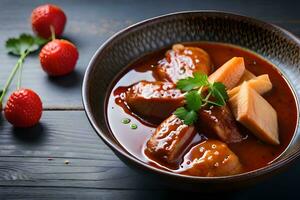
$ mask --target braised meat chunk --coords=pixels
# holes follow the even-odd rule
[[[169,81],[175,83],[180,79],[186,78],[188,77],[192,77],[193,73],[196,72],[208,74],[213,70],[211,69],[212,65],[211,60],[209,56],[203,49],[195,47],[186,47],[180,44],[175,44],[177,45],[173,45],[172,49],[166,52],[165,58],[160,61],[156,69],[156,73],[159,79]]]
[[[235,120],[228,107],[229,106],[218,107],[220,106],[212,106],[206,109],[201,109],[199,112],[199,121],[197,125],[199,126],[200,130],[204,132],[205,133],[210,134],[212,133],[217,135],[223,142],[230,143],[240,142],[243,138],[239,131]]]
[[[125,100],[131,110],[135,113],[143,117],[150,118],[158,118],[159,123],[171,115],[173,111],[184,104],[184,97],[180,90],[176,89],[175,85],[171,83],[157,81],[155,82],[142,81],[137,83],[132,86],[127,90]]]
[[[171,164],[177,162],[180,157],[184,151],[187,147],[189,143],[195,135],[196,131],[193,125],[189,126],[184,124],[183,121],[178,118],[174,115],[172,115],[161,123],[147,143],[146,153],[149,157],[153,157],[157,160]]]
[[[238,157],[230,150],[226,144],[216,140],[212,140],[208,140],[203,142],[193,147],[190,152],[185,155],[183,166],[184,164],[186,169],[185,173],[194,176],[202,176],[207,177],[220,176],[224,176],[237,174],[242,172],[242,166],[240,162]]]

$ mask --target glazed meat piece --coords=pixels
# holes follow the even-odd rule
[[[194,126],[189,126],[184,124],[183,121],[174,115],[172,115],[161,123],[157,128],[155,132],[152,136],[147,143],[146,153],[151,159],[158,160],[158,162],[165,162],[170,164],[175,163],[180,159],[180,157],[188,145],[188,144],[192,139],[195,135],[196,131]]]
[[[240,162],[238,157],[230,150],[226,144],[216,140],[208,140],[203,142],[195,146],[185,155],[183,165],[186,165],[183,167],[188,169],[184,171],[186,175],[187,174],[194,176],[214,177],[217,176],[224,176],[237,174],[242,172],[242,166]]]
[[[150,118],[157,118],[159,123],[171,115],[173,111],[184,104],[184,97],[180,90],[176,89],[175,85],[171,83],[155,81],[155,82],[141,81],[132,86],[127,90],[125,100],[131,110],[135,113],[143,117]]]
[[[199,112],[199,120],[198,124],[201,131],[203,131],[208,134],[212,133],[217,135],[223,142],[230,143],[240,142],[243,138],[238,129],[234,118],[230,110],[227,105],[222,107],[216,106],[212,106],[206,109],[201,109]]]
[[[172,49],[166,52],[165,58],[160,61],[155,71],[157,76],[162,80],[166,80],[175,83],[180,79],[191,77],[194,72],[198,72],[208,74],[212,71],[211,68],[212,64],[209,55],[204,50],[196,47],[186,47],[180,44],[175,44],[177,45],[173,45]]]

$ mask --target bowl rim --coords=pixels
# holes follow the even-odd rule
[[[282,27],[251,17],[231,12],[215,10],[193,10],[191,11],[182,11],[165,14],[143,20],[133,24],[115,33],[102,44],[96,51],[89,62],[84,75],[82,86],[82,96],[83,106],[87,117],[94,130],[101,139],[107,145],[116,153],[116,152],[132,162],[156,174],[166,176],[171,176],[177,178],[186,179],[190,181],[197,181],[213,183],[217,182],[220,183],[225,181],[246,180],[260,176],[269,174],[278,170],[281,168],[290,164],[300,156],[300,150],[294,152],[289,156],[276,162],[273,162],[268,165],[258,169],[234,175],[215,177],[201,177],[178,174],[161,169],[155,167],[145,163],[129,153],[116,144],[110,141],[100,129],[97,125],[94,117],[93,117],[91,108],[89,104],[89,94],[88,90],[89,86],[89,79],[93,66],[97,61],[98,56],[106,47],[110,43],[117,38],[129,32],[140,28],[145,25],[167,18],[179,15],[185,15],[201,13],[204,14],[217,14],[226,16],[239,17],[244,20],[248,20],[255,24],[267,27],[271,29],[275,29],[300,46],[300,39],[296,36]],[[295,97],[298,112],[297,121],[295,132],[299,126],[299,119],[298,100],[297,92],[292,85],[287,77],[285,77]],[[295,134],[291,140],[294,140]],[[108,126],[107,122],[105,126]]]

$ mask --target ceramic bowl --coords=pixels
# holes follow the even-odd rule
[[[128,153],[116,140],[109,128],[106,118],[106,98],[110,94],[112,80],[131,62],[144,55],[175,43],[185,42],[206,41],[218,42],[234,44],[253,51],[262,56],[277,66],[290,84],[294,92],[298,105],[299,101],[298,98],[300,91],[300,45],[299,39],[285,30],[276,26],[251,18],[234,14],[214,11],[193,11],[169,14],[149,19],[131,26],[119,32],[106,41],[96,52],[92,58],[88,66],[84,77],[82,93],[84,106],[88,119],[98,135],[114,152],[117,156],[129,166],[136,170],[153,177],[159,182],[168,184],[172,187],[200,191],[210,191],[218,189],[233,189],[248,184],[257,182],[261,179],[272,175],[280,171],[292,163],[300,155],[300,136],[298,128],[292,141],[284,153],[277,160],[265,167],[249,172],[237,175],[221,177],[195,177],[177,174],[165,171],[148,165]]]

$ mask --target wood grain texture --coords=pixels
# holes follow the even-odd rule
[[[181,197],[192,198],[193,193],[180,191],[172,191],[157,180],[150,179],[149,177],[136,173],[123,164],[101,140],[94,132],[90,126],[85,116],[85,113],[81,111],[45,111],[40,124],[26,132],[17,129],[13,129],[10,124],[2,120],[0,126],[0,199],[39,199],[43,198],[58,199],[69,199],[67,198],[80,199],[84,198],[93,199],[151,199],[154,195],[156,199],[169,199],[181,196]],[[300,176],[299,161],[286,172],[250,188],[245,189],[234,193],[216,194],[213,197],[221,196],[226,199],[241,199],[248,198],[253,199],[261,197],[267,198],[278,197],[278,196],[300,198],[300,194],[290,192],[297,189],[298,176]],[[65,160],[69,161],[68,165],[65,164]]]
[[[147,188],[156,188],[159,186],[150,184],[146,181],[142,183],[142,178],[123,164],[101,140],[94,132],[91,128],[83,111],[45,111],[39,125],[27,131],[12,128],[6,121],[0,125],[0,186],[16,185],[21,186],[81,187],[92,188],[119,188],[124,189]],[[67,159],[70,164],[64,164]]]
[[[31,200],[36,199],[84,199],[93,200],[91,199],[105,200],[135,200],[133,199],[142,200],[151,200],[155,199],[160,200],[193,199],[197,198],[206,200],[219,199],[227,200],[248,199],[260,198],[264,197],[268,198],[273,197],[273,195],[269,196],[265,195],[262,190],[262,195],[253,195],[249,190],[249,195],[245,193],[239,197],[238,193],[233,194],[228,193],[214,194],[206,195],[208,194],[200,194],[189,192],[172,191],[160,190],[153,191],[147,190],[112,190],[86,189],[84,188],[76,189],[76,193],[74,196],[74,189],[70,188],[48,188],[40,187],[30,188],[26,187],[10,188],[6,188],[0,187],[0,197],[3,196],[3,199],[27,199]],[[288,195],[286,196],[276,196],[282,198],[287,198],[292,197]]]
[[[40,124],[32,129],[22,130],[12,128],[0,115],[0,199],[123,199],[127,200],[142,199],[169,199],[190,198],[213,199],[217,198],[228,199],[253,199],[288,198],[300,199],[300,193],[297,193],[300,174],[299,166],[300,161],[296,162],[289,170],[253,187],[232,193],[220,193],[212,195],[203,195],[181,191],[172,191],[157,180],[153,180],[148,177],[136,173],[123,164],[99,138],[92,129],[82,109],[81,96],[81,83],[84,72],[90,59],[95,51],[106,39],[119,30],[131,24],[147,18],[176,11],[202,9],[220,10],[238,13],[258,18],[278,25],[300,36],[300,26],[299,1],[257,1],[224,1],[220,0],[182,1],[146,1],[130,0],[126,1],[118,0],[91,1],[69,0],[60,1],[56,0],[50,2],[60,5],[65,11],[68,17],[68,23],[65,31],[64,37],[74,42],[79,47],[80,57],[75,72],[63,78],[50,78],[41,70],[37,53],[29,57],[26,61],[23,74],[23,86],[36,90],[42,98],[45,111]],[[17,59],[5,53],[4,42],[9,37],[16,36],[23,32],[31,32],[29,18],[32,8],[47,1],[38,0],[0,0],[0,86],[4,84],[6,78]],[[64,164],[67,159],[69,164]]]
[[[3,197],[2,199],[16,199],[22,200],[26,199],[30,200],[39,199],[37,200],[44,199],[86,199],[91,200],[95,199],[100,200],[113,200],[134,199],[153,200],[152,191],[148,191],[118,190],[109,190],[87,189],[76,189],[76,195],[74,195],[74,189],[49,188],[31,188],[29,191],[28,187],[12,188],[0,188],[0,198]],[[167,193],[165,193],[160,191],[155,194],[164,197],[168,197]]]
[[[64,33],[64,37],[74,42],[79,47],[80,57],[75,72],[64,78],[50,78],[42,71],[39,63],[37,53],[29,57],[26,61],[23,76],[23,86],[31,88],[38,92],[42,98],[45,109],[82,109],[81,96],[81,82],[86,68],[91,57],[98,47],[111,35],[121,29],[129,25],[144,19],[167,13],[185,10],[202,10],[206,9],[215,10],[220,10],[238,13],[258,18],[278,25],[283,27],[299,36],[300,34],[300,19],[297,8],[300,7],[299,1],[268,1],[223,1],[219,0],[185,1],[151,1],[139,1],[135,0],[125,1],[118,0],[112,1],[98,1],[94,0],[85,2],[77,0],[56,1],[52,2],[61,6],[65,11],[68,17],[68,22]],[[5,53],[4,42],[8,37],[15,36],[23,32],[31,33],[31,29],[29,20],[32,9],[44,1],[1,0],[0,3],[0,65],[1,69],[0,78],[0,85],[4,84],[5,80],[16,60],[16,58]]]

